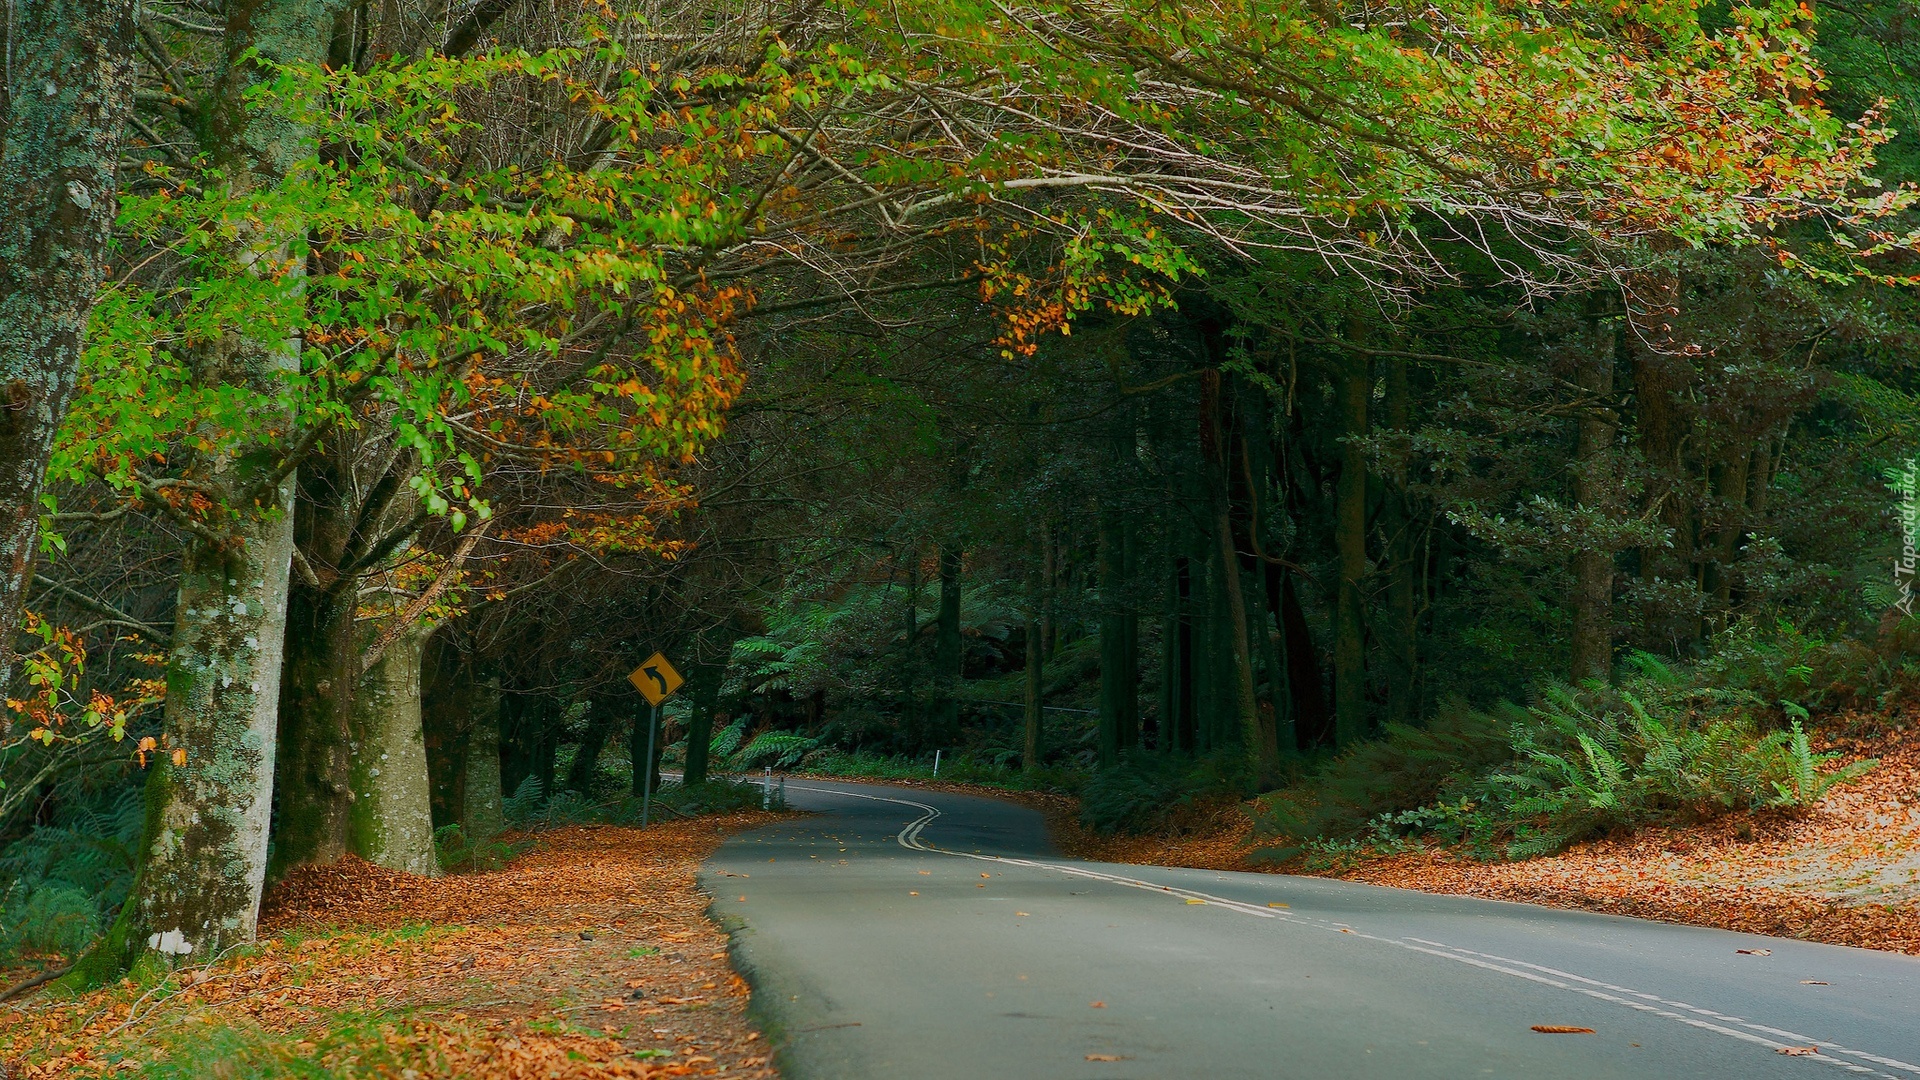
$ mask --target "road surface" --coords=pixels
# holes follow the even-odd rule
[[[1038,814],[1012,803],[905,788],[795,780],[786,785],[789,804],[819,814],[739,836],[716,853],[702,874],[789,1080],[1025,1080],[1031,1078],[1462,1080],[1469,1078],[1881,1077],[1920,1080],[1920,960],[1901,955],[1313,878],[1077,862],[1053,853]],[[1593,1034],[1537,1034],[1533,1025],[1593,1028]]]

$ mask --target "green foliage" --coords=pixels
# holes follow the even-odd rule
[[[472,842],[466,837],[459,824],[449,824],[434,831],[434,842],[437,859],[442,870],[450,873],[487,871],[500,868],[527,848],[525,843],[511,843],[495,838]]]
[[[728,760],[728,768],[746,770],[764,767],[785,771],[797,765],[805,755],[820,744],[820,740],[792,733],[768,731],[757,736]]]
[[[136,850],[143,823],[144,805],[137,790],[126,790],[103,807],[79,806],[53,825],[38,826],[0,852],[0,878],[10,882],[0,897],[0,961],[29,953],[54,952],[72,957],[107,925],[124,900],[132,880]]]
[[[1236,800],[1251,790],[1251,777],[1243,754],[1219,754],[1197,757],[1140,751],[1125,753],[1114,766],[1095,770],[1081,791],[1080,823],[1100,835],[1162,833],[1176,829],[1195,812]]]
[[[1645,655],[1634,660],[1638,673],[1618,688],[1547,686],[1528,707],[1505,704],[1485,714],[1456,704],[1435,729],[1402,728],[1333,762],[1304,784],[1264,800],[1258,816],[1260,834],[1293,842],[1277,854],[1313,853],[1332,840],[1387,848],[1420,836],[1463,845],[1483,857],[1525,858],[1554,853],[1581,839],[1655,823],[1697,820],[1730,811],[1805,808],[1874,767],[1869,760],[1830,770],[1837,755],[1815,753],[1802,725],[1807,710],[1789,700],[1781,703],[1791,722],[1782,729],[1763,701],[1744,688],[1699,683],[1702,669],[1680,671]]]

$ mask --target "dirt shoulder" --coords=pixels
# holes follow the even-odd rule
[[[429,880],[356,862],[301,872],[268,895],[259,946],[154,986],[128,982],[77,998],[44,994],[0,1007],[0,1075],[17,1077],[89,1076],[198,1077],[217,1059],[223,1077],[306,1075],[396,1078],[455,1076],[488,1080],[555,1080],[697,1076],[773,1078],[765,1040],[747,1019],[747,987],[728,965],[725,936],[709,919],[694,877],[701,862],[729,835],[778,816],[748,813],[666,823],[648,830],[588,825],[538,833],[532,848],[501,869]]]
[[[1877,756],[1881,763],[1857,784],[1838,788],[1804,814],[1744,814],[1584,843],[1556,856],[1513,863],[1487,863],[1443,847],[1396,853],[1361,851],[1330,865],[1299,858],[1279,863],[1256,860],[1252,821],[1237,807],[1222,807],[1180,837],[1097,837],[1079,826],[1074,799],[962,785],[924,785],[1015,800],[1045,812],[1056,843],[1067,855],[1095,861],[1333,877],[1381,885],[1596,911],[1920,955],[1920,735],[1896,731],[1865,740],[1836,740],[1825,746],[1851,760]]]

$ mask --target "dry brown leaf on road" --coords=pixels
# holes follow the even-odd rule
[[[1532,1025],[1531,1030],[1538,1033],[1557,1034],[1589,1034],[1596,1033],[1594,1029],[1587,1027],[1559,1025]]]
[[[1130,1060],[1129,1056],[1097,1053],[1090,1053],[1085,1055],[1085,1060],[1092,1062],[1116,1062],[1126,1060]]]
[[[1759,948],[1757,949],[1737,949],[1736,953],[1745,955],[1766,956],[1771,955],[1771,949]]]
[[[1813,1056],[1819,1053],[1818,1045],[1808,1045],[1806,1046],[1792,1046],[1777,1048],[1776,1053],[1788,1056]]]
[[[1828,982],[1819,980],[1809,980],[1800,980],[1802,985],[1822,985],[1820,986],[1830,985]]]

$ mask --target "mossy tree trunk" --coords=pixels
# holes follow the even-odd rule
[[[353,697],[350,751],[352,792],[349,838],[349,850],[383,867],[424,875],[438,874],[438,863],[434,851],[430,783],[422,723],[421,660],[432,625],[418,621],[394,639],[359,680]]]
[[[0,86],[0,296],[0,688],[11,678],[13,636],[21,623],[23,596],[36,551],[41,491],[56,433],[74,394],[82,346],[96,291],[104,277],[116,205],[118,157],[133,99],[136,4],[131,0],[25,0],[7,6],[0,47],[7,57],[7,82]]]

